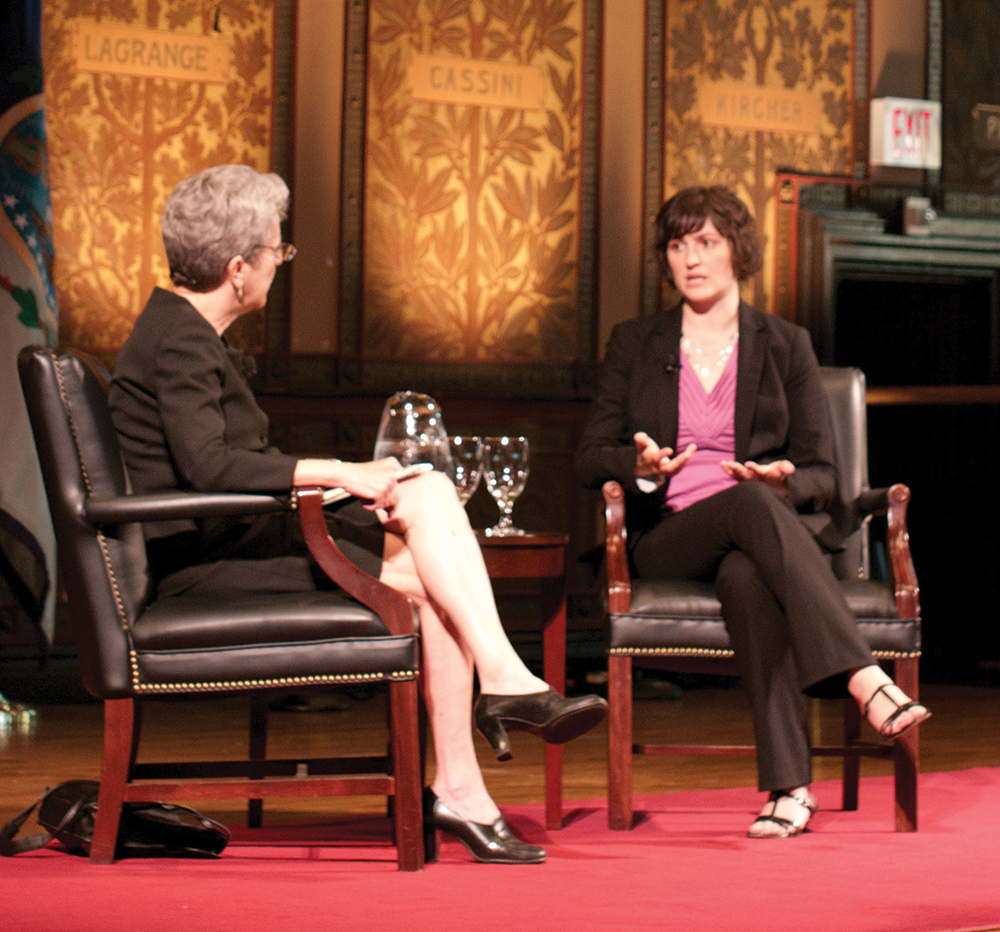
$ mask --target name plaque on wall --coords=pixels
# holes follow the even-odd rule
[[[644,208],[653,217],[663,198],[691,184],[724,184],[744,201],[755,218],[766,249],[763,269],[744,285],[743,297],[762,310],[776,311],[791,258],[787,238],[777,227],[775,175],[778,169],[793,165],[796,171],[841,176],[850,170],[854,153],[854,72],[851,52],[855,27],[853,8],[868,5],[837,0],[772,0],[748,3],[743,0],[670,0],[647,4],[647,96],[650,111],[646,187],[653,194]],[[643,309],[651,313],[664,303],[657,264],[653,260],[644,266]],[[647,225],[647,258],[656,256]],[[652,175],[659,164],[663,174]]]
[[[415,99],[433,102],[531,110],[541,109],[544,99],[544,80],[541,70],[537,67],[494,61],[484,61],[423,55],[413,55],[408,71],[409,92]]]
[[[600,6],[597,0],[550,0],[522,4],[413,1],[402,18],[403,3],[351,3],[347,37],[350,60],[345,98],[359,105],[345,117],[344,189],[364,196],[345,199],[342,218],[341,351],[358,362],[356,379],[368,385],[429,384],[439,387],[485,384],[537,398],[542,391],[576,392],[579,359],[592,358],[597,120]],[[426,23],[434,22],[435,40],[429,41]]]
[[[702,122],[709,125],[776,132],[815,133],[819,130],[821,113],[820,103],[814,95],[804,92],[764,86],[751,86],[722,82],[709,82],[699,87],[698,100]]]
[[[155,78],[183,80],[207,83],[221,83],[226,80],[229,64],[229,48],[225,40],[217,36],[122,28],[95,23],[79,22],[73,28],[73,48],[76,67],[81,71]]]
[[[252,0],[239,4],[124,2],[95,4],[69,0],[46,0],[41,4],[46,113],[55,251],[54,284],[58,298],[60,341],[106,359],[118,353],[152,288],[169,284],[169,271],[158,223],[166,198],[180,179],[215,164],[244,163],[268,171],[273,151],[275,0]],[[231,336],[244,350],[263,345],[260,315],[247,315]],[[98,5],[102,11],[98,21],[92,12]]]

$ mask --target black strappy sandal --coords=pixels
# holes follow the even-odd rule
[[[913,727],[927,720],[931,715],[930,711],[917,700],[910,700],[902,704],[898,702],[886,691],[886,687],[893,686],[898,689],[900,688],[893,683],[885,683],[876,689],[863,708],[863,714],[883,737],[893,739],[897,738]],[[897,708],[884,720],[880,726],[875,726],[868,717],[870,706],[880,693]],[[894,732],[891,726],[904,713],[915,708],[921,708],[925,711],[923,715],[916,715],[910,723]]]
[[[770,814],[761,814],[753,823],[747,833],[748,838],[791,838],[803,833],[818,807],[816,802],[803,794],[797,796],[782,790],[770,792],[768,802],[772,805]],[[775,815],[779,802],[785,798],[789,798],[806,811],[806,816],[793,820]],[[772,823],[780,827],[781,831],[776,833],[766,832],[755,832],[753,828],[760,823]]]

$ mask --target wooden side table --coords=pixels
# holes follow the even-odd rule
[[[537,578],[542,580],[541,592],[543,627],[543,676],[547,683],[562,695],[565,691],[566,641],[565,553],[568,542],[568,535],[556,533],[528,534],[516,537],[487,537],[483,531],[476,531],[490,578]],[[546,744],[546,825],[549,830],[562,828],[562,773],[563,745]]]

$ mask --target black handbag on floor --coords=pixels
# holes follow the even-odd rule
[[[115,857],[176,857],[217,858],[228,842],[230,834],[226,827],[190,808],[159,802],[130,802],[123,805]],[[99,785],[96,781],[76,780],[66,782],[46,791],[41,798],[7,824],[0,833],[0,854],[7,856],[41,848],[54,837],[71,853],[88,854],[96,815]],[[15,840],[15,836],[36,807],[38,811],[37,822],[47,831]]]

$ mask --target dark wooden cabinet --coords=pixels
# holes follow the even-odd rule
[[[796,319],[810,330],[821,363],[859,366],[867,373],[871,485],[905,482],[914,490],[910,513],[912,539],[924,613],[924,676],[932,680],[974,680],[981,674],[981,662],[999,658],[1000,545],[994,528],[1000,518],[1000,501],[994,478],[1000,458],[1000,221],[942,217],[932,222],[930,236],[909,236],[886,232],[886,222],[874,212],[859,210],[799,211]]]

